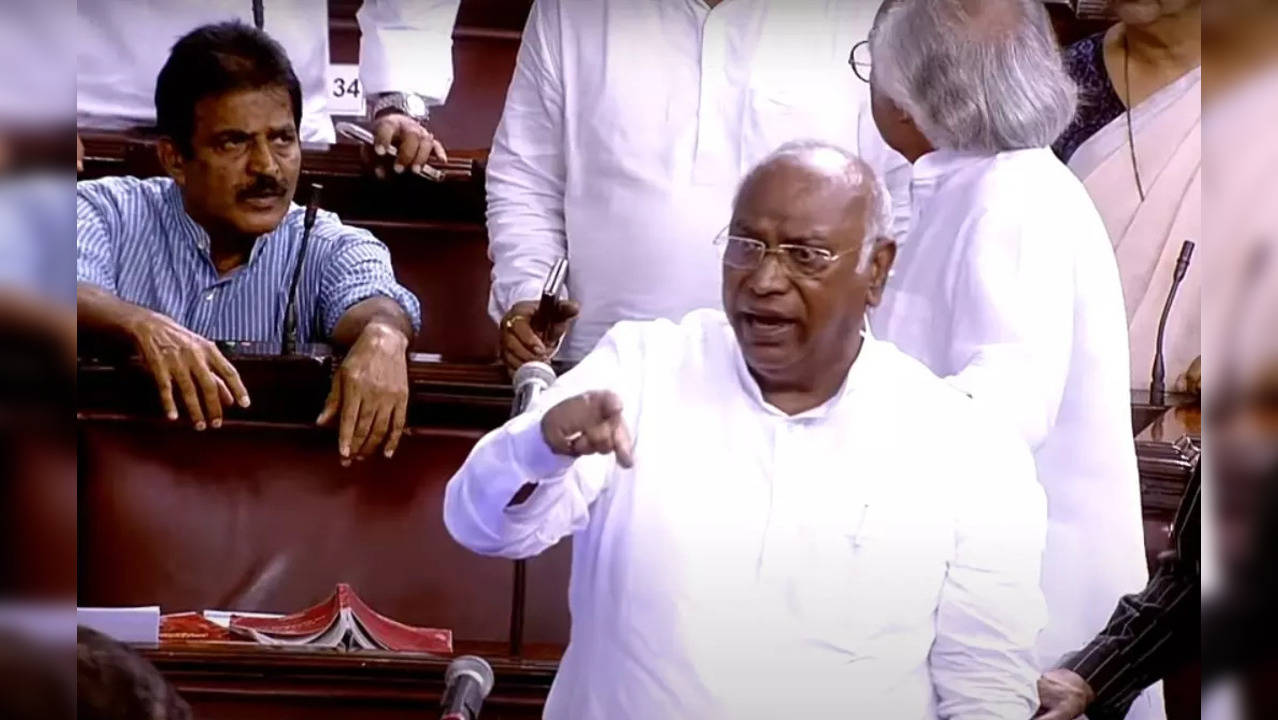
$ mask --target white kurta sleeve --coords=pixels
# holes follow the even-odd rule
[[[590,505],[603,489],[616,466],[615,456],[593,455],[575,459],[554,454],[541,434],[541,420],[547,410],[567,399],[591,390],[610,390],[622,397],[624,418],[633,433],[638,394],[621,361],[619,335],[627,334],[627,327],[612,330],[593,352],[540,396],[530,410],[482,438],[446,487],[444,506],[444,523],[456,541],[477,553],[512,558],[524,558],[534,556],[588,525]],[[515,494],[529,482],[538,486],[522,504],[508,507]]]
[[[994,416],[1009,420],[1031,448],[1036,450],[1054,427],[1068,377],[1074,340],[1074,255],[1068,235],[1048,228],[1035,232],[1036,221],[1024,217],[1008,206],[1016,201],[1008,198],[997,213],[987,213],[975,219],[959,240],[965,245],[953,270],[952,335],[949,367],[963,368],[948,379],[961,390],[993,410]]]
[[[413,93],[424,96],[430,105],[444,104],[453,81],[452,35],[460,0],[364,0],[357,17],[361,33],[360,60],[360,76],[366,94],[394,92]]]
[[[493,269],[489,310],[493,318],[498,321],[516,301],[537,299],[546,276],[556,260],[566,255],[564,199],[565,186],[564,105],[557,1],[536,0],[526,26],[501,121],[495,135],[487,169],[487,217]]]
[[[1046,536],[1046,499],[1036,479],[1033,461],[1026,448],[1009,433],[1001,443],[970,443],[974,451],[964,464],[974,469],[973,476],[955,483],[956,528],[955,549],[940,595],[936,623],[936,637],[929,660],[938,699],[938,717],[948,720],[1025,720],[1037,709],[1036,682],[1038,675],[1033,659],[1034,642],[1047,620],[1046,604],[1040,586],[1041,558]]]

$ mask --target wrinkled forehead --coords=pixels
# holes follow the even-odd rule
[[[732,229],[737,232],[749,230],[754,233],[779,235],[786,238],[829,237],[863,229],[870,204],[869,192],[863,181],[850,179],[843,175],[831,175],[806,167],[781,164],[754,172],[741,187],[733,212]]]
[[[248,131],[261,131],[293,128],[295,124],[291,97],[287,89],[281,86],[267,86],[262,88],[239,89],[200,98],[195,107],[195,123],[197,128],[210,132],[217,132],[229,129]]]

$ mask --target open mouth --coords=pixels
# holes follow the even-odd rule
[[[753,340],[768,340],[782,337],[793,331],[797,324],[791,319],[775,315],[764,315],[746,312],[741,315],[744,327]]]

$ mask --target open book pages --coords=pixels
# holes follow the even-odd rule
[[[452,634],[449,630],[413,627],[382,616],[361,600],[347,584],[340,584],[327,600],[295,614],[277,618],[253,617],[234,615],[228,627],[232,632],[262,644],[297,646],[328,647],[347,650],[371,649],[440,654],[452,654]]]

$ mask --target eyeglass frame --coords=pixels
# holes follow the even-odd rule
[[[855,248],[836,253],[826,248],[816,247],[794,243],[783,243],[773,247],[756,238],[733,234],[725,230],[716,237],[715,244],[725,246],[723,262],[733,269],[752,272],[762,267],[764,262],[769,255],[777,255],[782,268],[792,277],[818,278],[831,270],[838,261],[861,250],[861,248]],[[758,262],[752,266],[739,266],[727,261],[727,245],[734,240],[745,242],[763,248]],[[803,270],[794,264],[790,254],[794,249],[814,253],[825,259],[825,264],[821,269],[811,272]]]
[[[867,38],[853,45],[848,59],[848,63],[851,67],[855,76],[860,80],[866,83],[870,83],[870,72],[868,69],[863,76],[861,69],[863,65],[867,68],[872,68],[872,57],[870,62],[862,63],[858,63],[856,59],[856,52],[863,46],[868,49],[870,46],[870,42]]]

